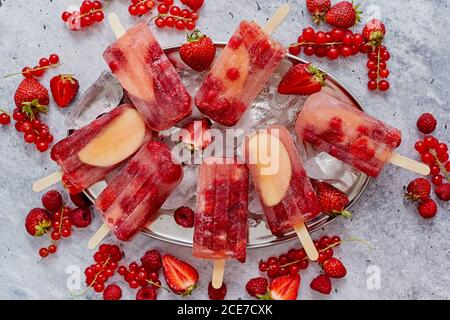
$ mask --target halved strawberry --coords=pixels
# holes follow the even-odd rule
[[[263,296],[259,296],[260,299],[265,300],[296,300],[297,298],[300,285],[300,278],[301,280],[299,273],[294,275],[289,275],[278,277],[272,280],[268,287],[267,294]]]
[[[50,82],[50,86],[53,97],[56,103],[59,107],[64,108],[68,106],[72,103],[76,96],[78,92],[79,88],[79,84],[78,80],[71,75],[67,74],[62,74],[52,78]]]
[[[325,84],[326,78],[326,74],[318,69],[315,65],[311,64],[297,64],[289,69],[283,77],[278,87],[278,93],[288,95],[294,94],[297,95],[311,95],[320,91]]]
[[[167,284],[172,291],[177,294],[182,295],[190,295],[197,285],[199,277],[197,270],[189,264],[173,256],[169,255],[165,255],[162,257],[163,269],[163,273]]]

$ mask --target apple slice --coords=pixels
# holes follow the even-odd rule
[[[82,149],[79,151],[78,156],[81,161],[86,164],[99,167],[107,167],[115,165],[128,158],[141,147],[146,133],[146,127],[144,122],[137,111],[131,108],[126,108],[123,113],[114,120],[91,141]]]
[[[260,133],[254,135],[249,139],[247,144],[250,166],[252,169],[260,196],[264,205],[269,207],[273,207],[282,201],[286,194],[290,185],[292,173],[292,166],[288,151],[282,142],[275,136],[268,133]]]

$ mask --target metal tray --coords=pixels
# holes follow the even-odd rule
[[[141,233],[147,236],[170,243],[188,247],[192,247],[193,229],[187,229],[177,225],[174,221],[173,216],[173,211],[164,210],[160,210],[159,214],[150,225],[145,228]],[[280,238],[273,236],[260,215],[259,221],[250,224],[248,244],[247,248],[260,248],[282,243],[295,239],[297,234],[293,231]],[[371,178],[361,172],[353,185],[347,193],[350,201],[348,209],[354,204],[364,192]],[[323,213],[307,223],[308,229],[311,233],[323,227],[335,219]],[[342,91],[354,104],[358,108],[363,110],[362,106],[355,96],[338,80],[331,74],[327,71],[329,81]],[[93,201],[107,185],[103,182],[95,185],[85,190],[85,194]],[[284,58],[293,63],[306,63],[308,62],[295,56],[288,54]],[[173,46],[165,49],[166,54],[170,54],[179,51],[180,46]],[[216,42],[217,48],[222,48],[227,44]]]

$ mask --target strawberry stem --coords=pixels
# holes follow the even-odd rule
[[[62,64],[58,62],[59,63],[49,65],[49,66],[35,68],[35,69],[29,69],[31,70],[26,73],[32,73],[33,71],[34,70],[42,70],[54,68],[58,67]],[[20,71],[22,72],[17,72],[5,75],[4,78],[9,78],[9,77],[22,74],[24,72]]]

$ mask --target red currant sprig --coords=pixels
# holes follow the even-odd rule
[[[9,114],[5,111],[1,109],[0,110],[0,125],[4,125],[3,126],[7,125],[11,122],[11,118]]]
[[[93,1],[85,0],[80,7],[80,11],[71,12],[65,11],[62,14],[61,18],[62,20],[70,30],[75,31],[88,27],[96,23],[101,23],[104,19],[104,10],[109,6],[111,1],[106,1],[105,8],[100,1]]]
[[[340,57],[346,58],[359,53],[363,41],[362,34],[354,33],[350,30],[334,28],[331,32],[315,31],[313,28],[309,27],[304,29],[302,33],[297,40],[297,42],[290,45],[289,48],[289,52],[294,55],[299,55],[303,49],[304,54],[308,56],[315,55],[319,57],[326,57],[331,60],[335,60]]]
[[[432,177],[432,183],[436,186],[442,185],[445,178],[450,184],[450,164],[447,144],[439,142],[439,140],[433,136],[427,136],[422,140],[424,141],[420,140],[415,143],[415,150],[419,153],[421,157],[421,161],[429,166]]]
[[[17,75],[21,74],[26,78],[30,78],[34,77],[38,78],[43,76],[45,72],[49,69],[55,68],[59,66],[60,66],[59,60],[59,56],[55,54],[51,54],[48,59],[44,57],[39,60],[39,65],[32,68],[31,68],[27,66],[23,68],[21,72],[12,73],[4,76],[4,78],[6,78]]]
[[[53,135],[50,134],[49,127],[39,119],[37,117],[37,113],[42,112],[46,112],[46,110],[35,110],[30,107],[25,106],[21,108],[23,109],[18,108],[14,109],[13,115],[13,119],[16,121],[15,126],[16,131],[21,132],[24,134],[23,138],[26,143],[34,143],[38,151],[43,152],[47,151],[49,149],[49,145],[53,142],[54,138]]]
[[[130,288],[135,289],[141,287],[145,287],[151,285],[156,289],[163,288],[159,279],[159,273],[155,271],[147,272],[143,266],[139,266],[135,261],[129,264],[128,268],[125,266],[119,266],[118,272],[124,279],[128,284]]]
[[[170,6],[166,0],[166,2],[158,6],[158,15],[152,18],[151,21],[155,20],[155,25],[159,28],[163,28],[165,27],[170,28],[174,28],[181,31],[184,30],[194,30],[196,26],[196,21],[198,20],[199,16],[197,12],[192,12],[187,9],[181,9],[177,6]]]
[[[61,238],[61,236],[66,238],[71,236],[72,232],[71,229],[72,225],[69,219],[68,215],[71,209],[67,208],[68,207],[64,207],[59,211],[53,213],[52,222],[52,231],[50,235],[52,242],[48,247],[42,247],[39,251],[39,255],[44,259],[50,254],[54,254],[57,250],[57,246],[58,242]]]
[[[373,91],[378,89],[381,91],[386,91],[390,89],[390,85],[386,78],[388,78],[390,72],[387,68],[387,62],[390,58],[390,54],[385,46],[380,45],[373,48],[369,47],[368,56],[367,68],[369,69],[368,76],[370,80],[367,85],[369,90]]]
[[[155,2],[152,0],[131,0],[131,4],[128,8],[130,15],[135,16],[141,16],[147,13],[152,10],[155,6]]]

